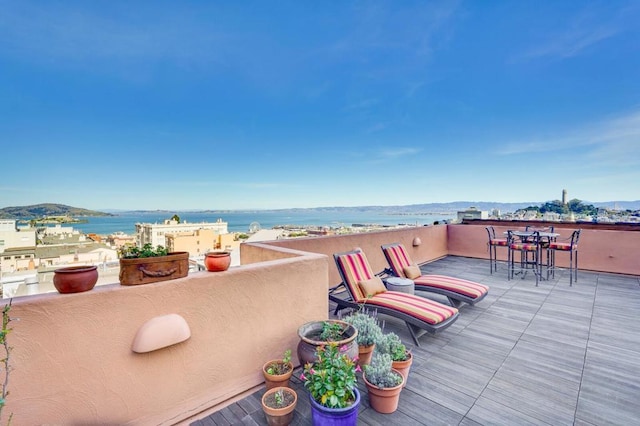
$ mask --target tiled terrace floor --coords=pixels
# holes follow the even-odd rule
[[[394,414],[380,415],[369,407],[365,387],[360,379],[359,386],[363,396],[359,418],[360,425],[639,425],[640,419],[640,277],[579,271],[579,281],[569,288],[568,270],[557,273],[554,281],[541,281],[538,288],[532,275],[507,281],[504,263],[497,272],[490,276],[488,261],[457,257],[449,257],[422,266],[424,272],[448,274],[477,281],[491,286],[489,296],[475,306],[462,306],[459,319],[450,327],[437,335],[426,335],[421,338],[421,347],[415,347],[403,323],[386,318],[386,330],[394,330],[413,349],[414,361],[406,388],[402,391],[398,410]],[[261,391],[193,423],[192,426],[215,425],[267,425],[260,403]],[[293,425],[311,425],[308,395],[297,378],[292,381],[299,398]],[[293,377],[299,375],[299,367]]]

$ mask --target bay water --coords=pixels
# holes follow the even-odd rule
[[[162,223],[176,214],[180,217],[181,221],[191,223],[214,222],[220,219],[228,224],[228,232],[249,232],[256,229],[271,229],[278,226],[315,226],[337,228],[344,226],[351,226],[355,224],[393,226],[402,224],[419,226],[432,224],[436,221],[451,220],[455,216],[444,214],[437,215],[431,214],[401,214],[383,213],[372,211],[333,211],[311,210],[276,211],[258,211],[193,212],[126,212],[106,217],[86,217],[87,223],[64,224],[85,233],[92,233],[104,235],[120,232],[127,234],[135,234],[135,223]]]

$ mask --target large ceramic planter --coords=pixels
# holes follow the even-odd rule
[[[395,412],[398,406],[400,394],[403,388],[404,378],[403,383],[391,388],[381,388],[369,382],[366,378],[366,374],[363,374],[363,379],[367,387],[370,406],[377,412],[384,414],[389,414]],[[396,369],[396,373],[400,374]]]
[[[315,426],[353,426],[357,425],[358,413],[361,397],[358,389],[354,387],[354,391],[356,398],[355,402],[351,406],[344,408],[332,408],[326,407],[317,402],[309,392],[309,398],[311,406],[312,424]]]
[[[297,355],[302,366],[308,363],[314,363],[317,359],[316,352],[316,348],[329,342],[321,340],[320,335],[322,331],[324,321],[313,321],[305,324],[298,328],[298,333],[300,340],[297,347]],[[344,321],[338,320],[325,320],[331,323],[338,323],[343,326],[344,330],[343,334],[344,338],[333,342],[341,348],[346,346],[346,353],[350,358],[354,359],[358,357],[358,347],[356,339],[357,335],[357,330],[351,325]]]
[[[213,272],[217,272],[224,271],[228,269],[231,263],[230,252],[224,251],[220,252],[209,252],[205,254],[204,262],[206,267],[207,271]]]
[[[408,353],[409,356],[407,360],[403,361],[392,361],[392,368],[396,370],[402,374],[404,378],[403,387],[405,387],[407,383],[410,369],[413,359],[411,352]]]
[[[262,398],[262,407],[269,426],[286,426],[290,424],[293,418],[295,408],[297,404],[297,395],[295,391],[287,387],[276,387],[266,391]],[[280,408],[274,408],[273,405],[274,400],[273,395],[280,390],[292,396],[293,400],[287,407]]]
[[[94,287],[98,279],[98,275],[97,266],[94,265],[90,266],[78,266],[61,268],[54,270],[53,284],[59,293],[75,293],[89,291]]]
[[[188,256],[189,252],[172,252],[164,256],[137,258],[124,258],[120,259],[120,267],[119,280],[122,285],[135,285],[144,284],[180,278],[187,276],[189,268]]]
[[[275,363],[283,364],[283,360],[271,360],[264,364],[262,369],[265,380],[267,390],[277,387],[289,387],[289,382],[293,372],[293,365],[291,362],[287,363],[288,369],[287,373],[279,374],[271,374],[267,372],[268,367]]]

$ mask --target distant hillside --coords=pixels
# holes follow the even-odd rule
[[[74,207],[61,204],[46,203],[44,204],[40,204],[28,206],[8,207],[0,209],[0,219],[28,219],[41,218],[47,216],[66,216],[75,217],[98,216],[114,216],[113,214]]]

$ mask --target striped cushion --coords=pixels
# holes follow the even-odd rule
[[[429,299],[401,292],[388,291],[376,295],[366,300],[365,304],[368,306],[376,306],[389,308],[403,313],[430,324],[438,324],[446,320],[458,312],[456,308],[444,305]]]
[[[551,244],[550,242],[549,248],[552,249],[564,251],[568,251],[575,250],[577,249],[577,245],[569,243],[556,242],[552,242]]]
[[[490,241],[490,245],[501,246],[507,246],[508,244],[507,240],[505,239],[491,239]]]
[[[366,296],[363,292],[358,283],[362,281],[367,281],[374,277],[375,274],[373,274],[366,258],[362,252],[358,252],[356,253],[351,253],[339,256],[337,260],[345,276],[346,283],[355,302],[360,303],[366,300]]]
[[[422,275],[414,279],[416,286],[432,287],[444,289],[474,298],[482,296],[488,292],[488,287],[478,283],[471,281],[443,275]],[[396,275],[403,278],[407,278],[403,268],[411,264],[411,260],[402,244],[395,244],[384,249],[388,259],[390,260],[390,265]]]
[[[439,288],[444,289],[468,296],[474,299],[484,295],[488,292],[489,288],[487,286],[471,281],[448,276],[429,274],[431,275],[424,275],[414,280],[416,287],[422,286]]]
[[[526,243],[512,243],[510,247],[514,250],[535,251],[536,251],[538,247],[537,244],[532,244],[528,243],[524,242]]]

